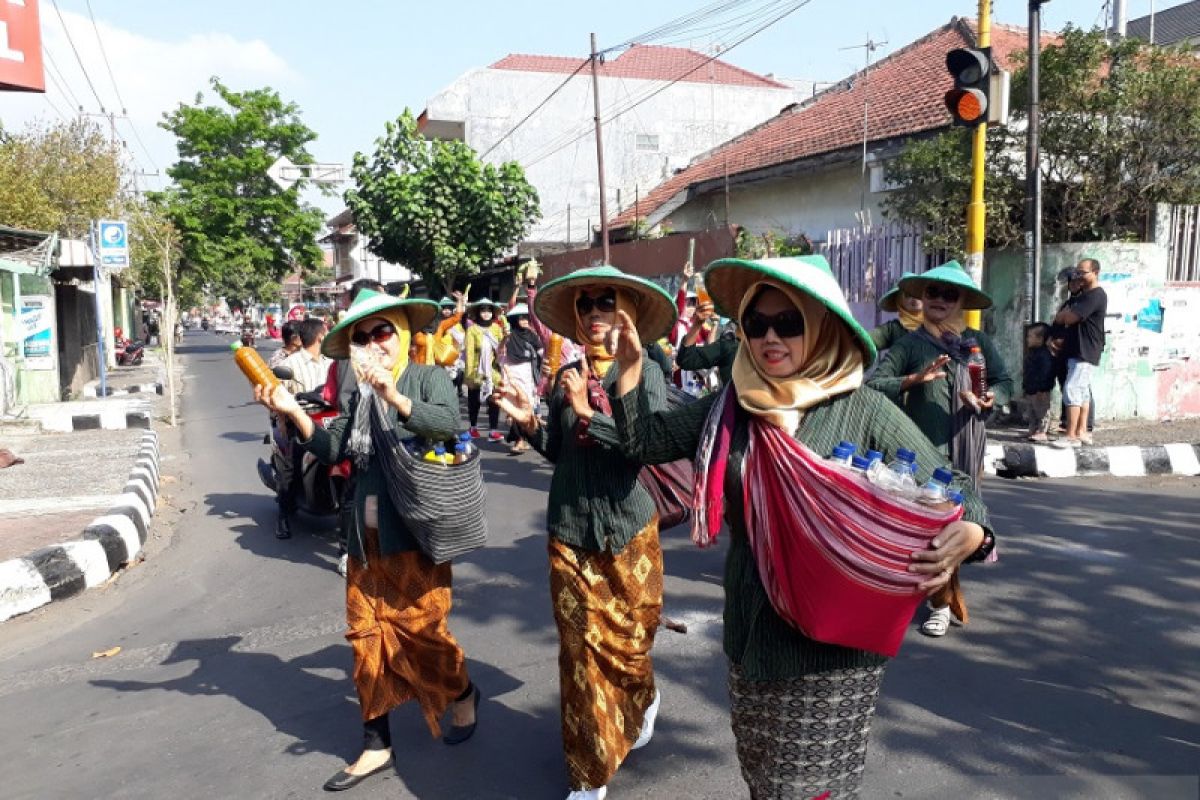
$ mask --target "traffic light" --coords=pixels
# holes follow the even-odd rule
[[[971,49],[961,48],[950,51],[946,57],[946,66],[953,78],[955,88],[945,93],[945,103],[954,120],[954,124],[973,128],[988,120],[990,86],[993,69],[990,48]]]

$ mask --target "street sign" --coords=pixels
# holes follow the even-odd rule
[[[42,60],[42,47],[37,0],[0,0],[0,91],[22,91],[45,92],[45,78]]]
[[[123,221],[102,220],[97,223],[98,227],[98,246],[101,266],[109,270],[120,270],[129,266],[129,259],[127,229],[127,223]]]
[[[316,183],[335,184],[347,182],[345,165],[339,164],[311,164],[297,165],[285,156],[281,156],[267,169],[267,175],[283,190],[289,189],[302,179]]]

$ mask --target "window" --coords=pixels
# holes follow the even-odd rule
[[[650,134],[636,134],[635,141],[635,147],[637,151],[648,152],[659,152],[659,136]]]

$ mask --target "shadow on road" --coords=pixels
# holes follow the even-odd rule
[[[265,493],[265,488],[262,493],[209,493],[204,499],[208,515],[226,520],[223,529],[237,534],[237,544],[257,556],[335,569],[338,557],[336,517],[318,517],[299,512],[293,517],[293,538],[281,540],[275,538],[274,529],[278,513],[274,497]],[[248,475],[246,479],[257,481],[257,475]],[[241,524],[230,524],[239,520]]]

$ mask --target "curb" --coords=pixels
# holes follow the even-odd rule
[[[86,398],[111,397],[145,393],[161,395],[165,393],[162,382],[154,382],[143,384],[134,384],[119,388],[115,388],[111,386],[106,386],[106,390],[102,395],[97,383],[89,383],[83,387],[82,396]]]
[[[1144,446],[1133,445],[1071,448],[1060,449],[1048,446],[1027,444],[992,444],[987,445],[984,461],[986,473],[1006,478],[1039,477],[1059,478],[1094,475],[1111,475],[1117,477],[1139,477],[1149,475],[1176,475],[1189,476],[1200,475],[1200,444],[1174,443],[1164,445]]]
[[[39,422],[44,430],[67,433],[84,430],[139,428],[149,430],[151,426],[151,409],[149,401],[137,399],[131,400],[101,400],[97,398],[90,401],[80,401],[51,404],[30,409],[29,417]]]
[[[159,485],[159,442],[157,433],[149,429],[143,436],[138,454],[123,491],[107,513],[93,520],[76,540],[40,549],[24,557],[0,562],[0,622],[58,600],[73,596],[104,582],[139,554],[147,537],[155,510]]]

